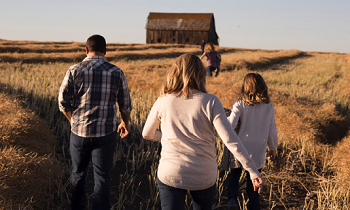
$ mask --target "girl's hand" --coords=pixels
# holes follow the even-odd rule
[[[270,160],[273,160],[271,161],[275,160],[276,156],[276,151],[274,150],[270,150],[269,153]]]
[[[258,189],[258,193],[260,193],[262,188],[263,183],[263,179],[262,177],[258,177],[252,180],[254,187],[254,191],[257,191]]]

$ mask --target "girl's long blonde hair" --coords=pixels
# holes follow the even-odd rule
[[[213,44],[212,43],[209,43],[205,44],[205,51],[210,52],[215,52],[215,49]]]
[[[245,77],[243,83],[240,96],[239,95],[239,99],[243,101],[245,105],[252,105],[262,103],[266,103],[266,104],[270,103],[270,99],[268,93],[268,88],[264,80],[260,74],[256,73],[248,73]]]
[[[191,91],[196,89],[202,92],[207,93],[206,86],[206,74],[207,74],[202,62],[199,57],[193,54],[183,54],[176,59],[171,68],[168,72],[166,77],[166,81],[162,85],[160,91],[160,96],[163,96],[167,94],[178,94],[178,96],[182,95],[187,100]]]

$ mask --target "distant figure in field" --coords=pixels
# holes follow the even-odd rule
[[[154,104],[145,123],[142,134],[145,139],[161,142],[162,147],[157,176],[157,180],[162,210],[183,210],[185,205],[185,199],[188,189],[190,192],[194,210],[211,210],[215,193],[217,173],[216,151],[215,144],[215,129],[227,147],[241,162],[244,168],[250,172],[251,179],[256,190],[261,188],[263,181],[261,176],[237,135],[227,119],[222,105],[219,99],[215,96],[207,93],[206,86],[206,71],[200,59],[195,54],[184,54],[177,58],[168,72],[160,91],[160,96]],[[161,124],[161,131],[157,130]]]
[[[270,101],[267,85],[261,75],[256,73],[250,73],[245,76],[239,98],[235,101],[231,109],[231,113],[228,119],[232,127],[238,129],[238,135],[250,156],[254,161],[256,166],[260,172],[265,163],[265,156],[266,148],[268,145],[270,159],[274,160],[276,155],[276,151],[278,144],[278,139],[275,120],[275,111],[274,106]],[[229,166],[231,168],[228,177],[228,187],[229,209],[236,209],[237,201],[237,197],[239,193],[239,182],[243,169],[238,159],[227,150],[225,146],[222,165],[225,170],[229,170]],[[253,185],[248,178],[246,191],[249,199],[249,210],[256,210],[260,209],[259,198],[259,194],[253,190]],[[249,179],[250,173],[246,171],[247,176]]]
[[[120,68],[109,63],[105,58],[106,50],[106,42],[103,36],[97,35],[93,35],[87,39],[85,51],[87,56],[82,62],[70,67],[67,72],[60,88],[58,98],[60,111],[65,115],[71,124],[70,151],[72,163],[71,186],[71,209],[85,209],[86,201],[86,196],[85,189],[87,169],[91,158],[92,162],[94,175],[94,191],[92,201],[92,209],[110,210],[110,181],[113,156],[115,150],[117,137],[116,131],[120,132],[120,136],[123,138],[129,134],[129,120],[131,109],[131,101],[127,84],[124,74]],[[116,109],[117,111],[116,102],[121,113],[121,122],[117,129]]]
[[[217,60],[220,59],[221,61],[221,55],[217,52],[216,52],[214,47],[212,43],[207,43],[205,46],[205,52],[201,55],[200,59],[202,59],[205,55],[207,58],[207,75],[211,77],[214,70],[216,70],[217,66]],[[218,71],[217,73],[215,76],[219,75],[218,74]]]
[[[200,44],[201,49],[202,53],[201,54],[205,53],[204,52],[204,48],[206,43],[204,39],[203,39]]]

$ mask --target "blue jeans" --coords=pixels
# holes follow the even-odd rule
[[[113,162],[113,156],[116,144],[116,132],[112,133],[102,137],[86,138],[78,136],[71,132],[70,145],[70,151],[72,163],[71,188],[71,206],[72,210],[81,209],[85,209],[86,199],[85,187],[86,183],[87,169],[91,158],[92,162],[94,175],[94,190],[92,202],[92,209],[110,209],[110,184],[111,170]]]
[[[212,72],[217,68],[212,66],[207,66],[207,72],[208,76],[212,77],[210,76],[212,76]]]
[[[231,198],[235,199],[235,200],[237,204],[237,199],[239,192],[239,183],[240,177],[242,173],[242,168],[231,168],[228,177],[227,176],[228,182],[228,195],[229,201]],[[250,210],[260,210],[260,206],[259,195],[258,191],[254,191],[254,187],[250,178],[250,175],[248,171],[245,171],[246,175],[247,184],[246,191],[249,199],[248,208]],[[257,171],[261,172],[261,168]]]
[[[187,194],[187,190],[183,189],[175,188],[167,185],[161,182],[157,178],[157,181],[162,210],[183,210],[185,206],[185,198]],[[212,187],[202,190],[190,190],[190,192],[192,199],[193,206],[193,210],[212,210],[214,196],[215,194],[215,183]]]

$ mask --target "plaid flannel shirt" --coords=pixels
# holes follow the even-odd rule
[[[102,137],[116,131],[117,123],[116,115],[117,109],[116,104],[117,102],[121,113],[126,113],[131,112],[131,101],[129,91],[125,77],[121,69],[115,65],[111,64],[102,56],[88,56],[80,63],[70,67],[65,76],[59,91],[59,95],[58,99],[60,112],[65,112],[72,111],[71,126],[71,131],[75,134],[82,137]]]

